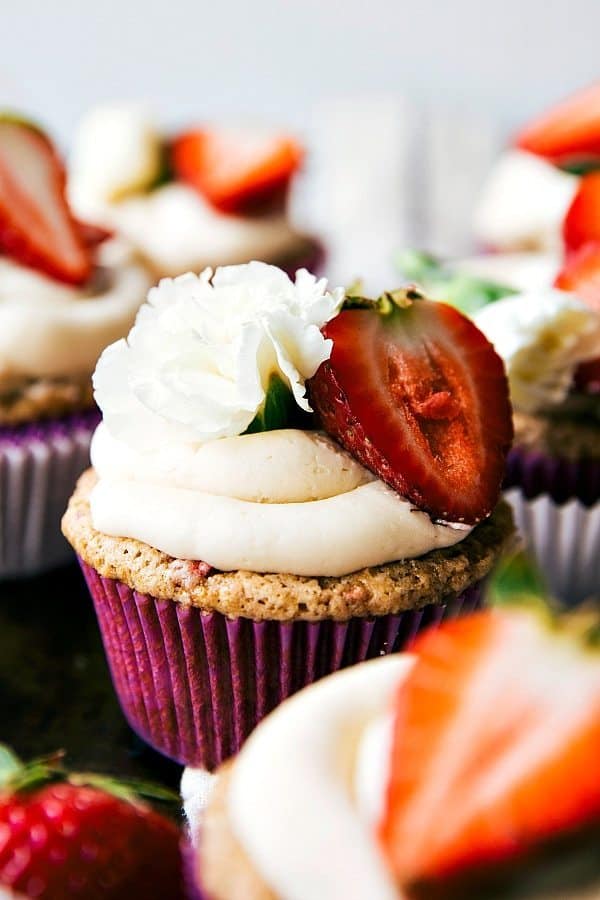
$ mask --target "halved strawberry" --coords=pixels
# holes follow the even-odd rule
[[[65,173],[64,168],[48,138],[34,126],[24,121],[4,116],[0,121],[0,250],[25,265],[39,270],[59,280],[74,284],[84,283],[90,276],[92,268],[91,255],[69,210],[65,197]]]
[[[309,383],[310,397],[325,429],[352,454],[398,492],[437,519],[474,524],[490,513],[497,501],[507,453],[513,435],[507,384],[503,364],[491,345],[471,321],[449,305],[424,299],[413,291],[384,295],[377,307],[346,309],[324,327],[324,334],[334,342],[330,360],[324,362]]]
[[[192,185],[218,209],[230,213],[246,213],[259,211],[284,197],[291,177],[300,165],[303,155],[302,149],[296,141],[284,134],[246,130],[197,129],[183,134],[174,140],[171,150],[171,165],[176,177]]]
[[[387,859],[399,883],[417,897],[491,897],[490,885],[520,877],[522,887],[537,871],[541,861],[550,866],[558,851],[591,855],[577,860],[586,865],[595,860],[595,878],[600,868],[596,842],[600,817],[600,653],[588,625],[572,617],[561,624],[546,614],[515,608],[510,611],[493,609],[452,621],[417,638],[412,648],[417,660],[396,696],[390,782],[379,834]]]
[[[567,256],[589,243],[600,242],[600,172],[593,172],[586,175],[581,179],[576,193],[568,210],[563,223],[563,235]]]
[[[558,104],[525,127],[517,136],[515,142],[518,147],[543,157],[559,165],[567,165],[600,158],[600,81],[577,93]]]
[[[594,242],[588,242],[573,253],[569,254],[561,270],[555,280],[555,286],[565,291],[569,291],[574,293],[591,308],[600,312],[600,243]]]

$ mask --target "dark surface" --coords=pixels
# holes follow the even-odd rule
[[[70,769],[104,772],[155,781],[177,788],[182,768],[161,757],[137,739],[126,723],[113,690],[92,603],[76,563],[42,577],[0,584],[0,741],[10,744],[24,759],[64,748]]]

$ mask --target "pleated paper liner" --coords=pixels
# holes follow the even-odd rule
[[[72,551],[60,531],[60,522],[77,478],[89,463],[90,441],[101,416],[95,409],[61,418],[12,427],[0,427],[0,575],[2,579],[33,575],[63,564],[73,557]]]
[[[197,608],[135,592],[121,582],[100,576],[93,568],[81,561],[82,568],[93,598],[114,683],[122,708],[132,728],[156,750],[183,764],[212,769],[237,752],[253,728],[284,699],[306,685],[345,666],[401,649],[421,628],[474,609],[481,600],[481,585],[475,585],[447,604],[430,604],[421,609],[377,618],[354,618],[347,621],[294,622],[258,621],[243,618],[231,619],[217,612],[203,613]]]
[[[552,592],[566,604],[573,605],[595,595],[600,598],[600,460],[588,459],[577,461],[550,457],[540,453],[517,447],[509,455],[506,482],[506,496],[513,508],[517,527],[534,553]]]

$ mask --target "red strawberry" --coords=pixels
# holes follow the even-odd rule
[[[248,213],[263,209],[284,196],[292,175],[299,167],[303,154],[299,145],[291,138],[281,134],[259,132],[198,129],[180,135],[173,143],[171,150],[171,164],[176,177],[192,185],[218,209],[228,213]]]
[[[4,887],[26,897],[54,900],[84,898],[88,900],[130,900],[135,897],[143,897],[147,900],[179,900],[183,895],[178,829],[174,824],[142,803],[128,790],[100,776],[66,776],[63,770],[44,760],[23,767],[4,747],[0,749],[0,894]]]
[[[400,291],[383,296],[374,307],[345,309],[324,328],[324,335],[334,341],[331,357],[309,382],[310,396],[324,428],[361,462],[401,494],[439,520],[474,523],[487,516],[497,501],[507,452],[512,439],[511,413],[503,364],[490,343],[469,319],[448,305],[423,299],[413,291]]]
[[[573,292],[593,309],[600,313],[600,243],[589,242],[583,245],[576,251],[569,255],[562,268],[555,280],[555,286],[563,290]]]
[[[103,227],[79,220],[76,223],[82,241],[87,248],[93,250],[112,236],[111,232]]]
[[[65,196],[65,173],[64,168],[48,138],[39,130],[25,121],[4,117],[0,121],[0,250],[25,265],[39,270],[59,280],[74,284],[82,284],[89,278],[92,268],[91,255],[69,210]]]
[[[559,848],[572,853],[589,851],[588,839],[592,842],[597,876],[597,830],[600,822],[600,655],[588,624],[571,617],[561,624],[537,612],[515,608],[509,611],[491,610],[454,620],[417,638],[412,648],[417,661],[396,695],[391,771],[385,810],[378,834],[397,882],[422,897],[491,897],[490,880],[531,877],[543,860],[546,865]]]
[[[563,235],[567,256],[578,250],[586,244],[600,242],[600,172],[592,172],[582,177],[575,195],[565,217],[563,224]]]
[[[560,103],[526,126],[516,138],[516,145],[525,150],[543,157],[557,164],[579,163],[600,157],[600,82],[579,92]]]

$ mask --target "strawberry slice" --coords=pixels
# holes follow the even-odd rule
[[[19,262],[66,283],[82,284],[90,277],[92,266],[91,255],[69,210],[65,197],[65,171],[49,139],[39,130],[25,121],[6,117],[0,119],[0,249]]]
[[[490,610],[450,622],[419,637],[412,646],[418,659],[396,696],[390,783],[379,834],[385,854],[400,885],[409,886],[410,895],[433,897],[491,897],[489,880],[522,877],[526,870],[532,878],[541,864],[551,864],[558,848],[577,854],[586,845],[583,835],[596,842],[600,816],[600,656],[586,625],[572,617],[561,624],[535,612],[514,608],[510,611]],[[590,857],[598,863],[597,842]]]
[[[575,293],[579,298],[593,309],[600,313],[600,243],[588,242],[569,255],[562,269],[555,279],[555,286],[563,290]]]
[[[447,304],[425,300],[413,290],[384,295],[372,308],[345,309],[325,327],[324,334],[334,342],[330,360],[324,362],[309,383],[310,396],[324,428],[353,455],[399,493],[439,520],[474,524],[489,514],[496,504],[512,433],[511,413],[503,364],[490,343],[469,319]]]
[[[283,134],[241,131],[197,129],[180,135],[173,143],[171,150],[171,165],[176,177],[190,184],[218,209],[227,213],[248,213],[260,211],[275,204],[283,199],[291,178],[300,165],[303,155],[302,149],[293,139]]]
[[[543,157],[559,165],[576,164],[600,158],[600,81],[566,99],[526,126],[517,136],[515,144],[522,149]]]
[[[576,193],[568,210],[563,223],[563,236],[567,255],[578,250],[586,244],[600,241],[600,172],[594,172],[586,175],[581,179]]]

